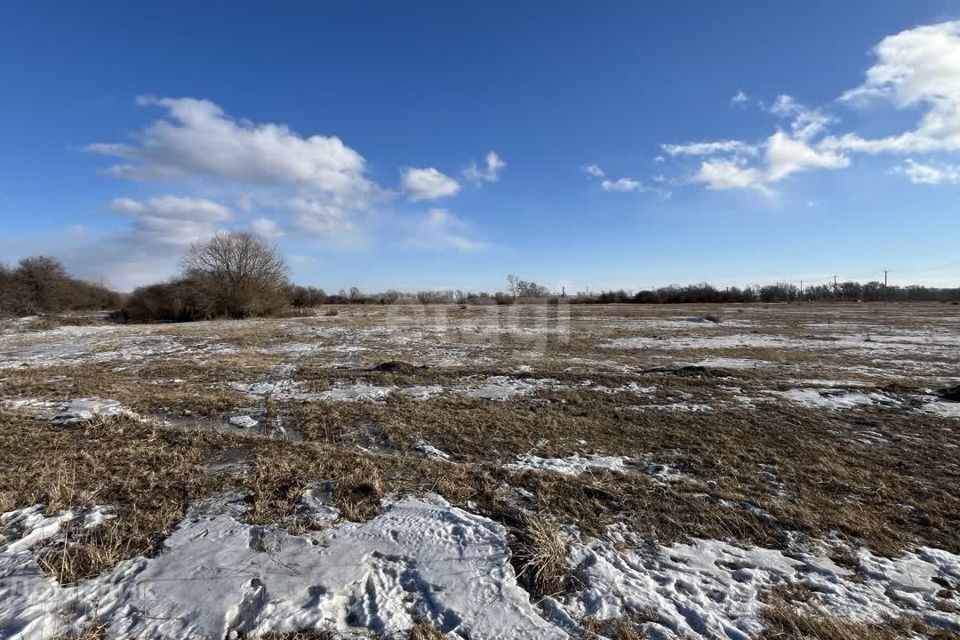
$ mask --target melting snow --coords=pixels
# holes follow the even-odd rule
[[[551,471],[567,475],[579,475],[589,470],[605,470],[623,472],[625,463],[629,462],[629,458],[618,456],[601,456],[597,455],[583,456],[576,454],[563,458],[544,458],[531,454],[523,454],[517,458],[516,462],[507,466],[511,468]]]
[[[890,396],[879,392],[865,392],[831,388],[829,389],[795,389],[779,392],[772,392],[793,402],[807,407],[834,410],[848,409],[860,406],[879,405],[889,407],[902,407],[901,403]]]
[[[464,395],[474,398],[503,401],[515,396],[529,394],[540,388],[549,387],[559,387],[559,381],[552,379],[520,379],[507,376],[491,376],[479,385],[464,385],[458,388]]]
[[[80,398],[62,402],[47,401],[30,398],[8,400],[4,402],[9,408],[24,410],[48,420],[56,426],[69,427],[98,418],[123,416],[138,419],[139,415],[114,400],[94,398]]]
[[[64,588],[42,575],[32,555],[23,548],[0,548],[0,576],[18,575],[17,581],[0,580],[0,616],[4,630],[24,639],[52,637],[64,632],[63,621],[68,611],[76,629],[93,617],[109,625],[110,635],[126,637],[225,637],[305,628],[384,632],[398,638],[417,619],[426,619],[443,631],[478,640],[504,638],[566,639],[566,632],[540,617],[526,592],[518,586],[509,558],[506,528],[492,521],[449,506],[441,500],[404,499],[387,504],[381,514],[366,523],[344,523],[300,537],[281,530],[245,524],[230,514],[195,512],[174,530],[156,557],[127,560],[100,578]]]
[[[231,417],[228,421],[230,425],[240,428],[252,428],[258,425],[258,421],[257,420],[248,415],[236,415]]]
[[[827,559],[809,554],[785,554],[779,551],[754,547],[742,548],[723,541],[703,540],[662,548],[651,554],[618,551],[614,542],[597,540],[571,546],[570,560],[577,578],[585,585],[570,608],[572,614],[613,618],[637,609],[653,611],[658,621],[645,626],[649,635],[656,637],[728,638],[746,640],[761,632],[759,593],[781,584],[797,583],[810,589],[832,614],[879,623],[884,615],[899,616],[903,609],[916,612],[932,623],[960,626],[960,614],[938,610],[945,603],[936,595],[943,588],[933,579],[953,581],[960,575],[960,556],[925,547],[896,559],[881,558],[861,549],[859,557],[865,580],[854,580],[852,573]]]

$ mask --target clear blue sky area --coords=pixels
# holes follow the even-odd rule
[[[0,9],[0,259],[7,262],[36,253],[59,255],[73,272],[125,289],[173,275],[185,247],[220,230],[252,229],[273,239],[289,261],[296,281],[335,290],[356,285],[364,290],[440,288],[502,289],[507,272],[569,290],[651,286],[702,281],[740,285],[782,280],[880,279],[887,268],[892,282],[960,286],[960,4],[945,1],[851,1],[840,2],[275,2],[3,2]]]

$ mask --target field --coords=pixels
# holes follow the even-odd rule
[[[0,638],[336,638],[829,638],[960,637],[960,307],[948,305],[567,306],[435,307],[362,305],[323,309],[303,318],[118,326],[96,318],[9,321],[0,332]]]

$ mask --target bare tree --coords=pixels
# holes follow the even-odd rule
[[[284,305],[284,290],[288,284],[288,267],[275,248],[260,236],[247,232],[219,233],[207,241],[196,243],[189,248],[182,262],[182,267],[186,278],[196,283],[204,298],[210,305],[209,314],[236,317],[266,314]]]
[[[68,277],[63,265],[55,258],[47,256],[26,257],[20,261],[16,270],[16,275],[25,291],[29,301],[27,312],[32,313],[42,312],[53,313],[62,311],[66,306],[65,294]]]
[[[521,283],[519,276],[512,274],[507,275],[508,286],[512,294],[513,298],[517,298],[518,294],[518,285],[520,281]]]

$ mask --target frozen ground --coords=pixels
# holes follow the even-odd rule
[[[801,637],[782,624],[783,609],[795,620],[828,620],[858,638],[877,631],[923,637],[937,630],[960,634],[960,311],[951,305],[758,305],[721,307],[425,308],[341,307],[337,316],[145,326],[99,324],[31,331],[34,321],[4,322],[0,335],[0,638],[56,638],[98,630],[110,638],[252,638],[307,630],[349,637],[407,638],[416,625],[456,639],[627,637],[617,623],[651,638]]]

